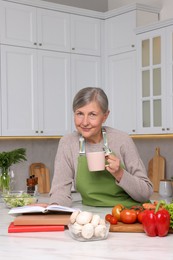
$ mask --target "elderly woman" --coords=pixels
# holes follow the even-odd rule
[[[71,194],[71,190],[73,182],[76,189],[81,195],[83,204],[93,206],[113,206],[120,203],[127,207],[140,204],[148,200],[153,191],[152,184],[147,176],[146,170],[142,162],[135,145],[130,137],[125,133],[118,130],[103,125],[109,116],[108,99],[104,91],[99,88],[87,87],[79,91],[74,98],[73,103],[74,118],[75,126],[77,131],[65,136],[60,140],[55,160],[54,175],[50,195],[50,203],[57,203],[66,206],[71,206],[72,201]],[[105,146],[113,152],[106,157],[106,166],[104,171],[89,172],[86,156],[86,152],[102,151]]]

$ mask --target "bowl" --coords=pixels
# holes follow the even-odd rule
[[[32,204],[37,202],[38,200],[36,196],[34,195],[28,194],[27,192],[23,191],[10,191],[12,192],[7,192],[2,194],[2,199],[6,207],[10,208],[24,206]]]
[[[78,226],[80,225],[76,225],[76,223],[73,224],[69,223],[68,226],[69,232],[71,237],[76,240],[79,241],[85,242],[94,241],[104,240],[107,239],[109,232],[110,227],[110,223],[106,221],[104,225],[98,225],[95,227],[93,227],[93,234],[92,236],[87,238],[83,236],[83,232],[84,226],[88,225],[87,224],[80,227]]]

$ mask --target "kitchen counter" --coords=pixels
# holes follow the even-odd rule
[[[69,235],[68,228],[64,231],[52,232],[17,233],[8,233],[7,229],[10,222],[13,221],[13,217],[8,214],[9,209],[5,208],[4,204],[1,201],[0,206],[0,259],[10,259],[14,260],[19,259],[24,260],[39,259],[43,260],[54,259],[58,260],[65,259],[85,260],[86,259],[100,259],[137,260],[141,259],[153,260],[160,259],[173,260],[173,234],[169,234],[168,236],[160,238],[161,237],[149,237],[144,233],[117,233],[109,232],[107,240],[88,242],[79,242],[72,239]],[[100,214],[103,218],[107,213],[111,213],[111,208],[90,207],[82,205],[80,197],[77,193],[73,193],[74,202],[72,206],[78,208]],[[45,195],[39,197],[39,202],[48,202],[48,197]],[[153,199],[157,199],[158,197],[155,193]]]

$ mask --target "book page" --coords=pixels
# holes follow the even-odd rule
[[[71,213],[77,210],[78,210],[78,209],[62,206],[54,204],[50,205],[46,207],[43,207],[38,205],[37,207],[36,203],[33,207],[33,205],[29,206],[29,205],[27,206],[17,207],[10,209],[10,212],[9,210],[8,214],[13,215],[24,214],[29,213],[27,214],[32,213],[45,213],[51,211],[63,212],[67,212]]]
[[[43,207],[39,206],[35,206],[35,205],[33,206],[27,206],[17,207],[10,209],[11,210],[7,213],[12,215],[14,214],[18,214],[29,213],[43,213],[47,212],[47,209]]]
[[[78,210],[78,209],[67,207],[59,205],[53,204],[51,205],[49,205],[46,209],[49,211],[56,211],[69,212],[73,212],[77,210]]]

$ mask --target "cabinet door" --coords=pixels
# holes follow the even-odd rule
[[[167,121],[166,127],[166,131],[172,133],[173,133],[173,26],[168,26],[165,31],[166,33],[166,49],[165,56],[167,57],[166,60],[165,67],[166,65],[166,72],[165,85],[167,89],[167,97],[165,107],[166,105],[166,123]]]
[[[46,51],[38,51],[38,71],[39,93],[39,135],[63,135],[71,131],[71,126],[70,119],[71,121],[70,113],[71,109],[70,88],[70,54],[54,52]]]
[[[74,94],[80,89],[89,86],[96,87],[101,86],[100,64],[100,58],[98,57],[89,56],[72,54],[71,57],[71,71],[72,85],[72,89]]]
[[[38,8],[37,11],[38,31],[38,39],[37,44],[39,48],[69,52],[70,50],[70,14],[51,10],[49,10]]]
[[[136,27],[136,14],[135,10],[130,12],[121,14],[111,18],[107,19],[105,23],[106,25],[106,43],[108,55],[112,55],[117,54],[123,52],[134,50],[136,48],[135,43],[136,45],[136,36],[134,30]]]
[[[10,46],[1,46],[1,78],[2,100],[2,136],[18,136],[35,135],[35,130],[38,129],[38,108],[37,99],[38,101],[37,92],[37,77],[36,54],[36,50],[27,48],[14,47]]]
[[[108,58],[108,78],[107,91],[109,99],[110,109],[110,113],[107,124],[118,129],[126,132],[130,134],[134,133],[136,130],[136,81],[135,77],[136,69],[136,53],[135,51],[129,52],[117,55],[112,56]]]
[[[97,57],[81,55],[72,54],[71,57],[71,76],[72,82],[71,80],[72,92],[72,97],[81,89],[85,87],[91,86],[92,87],[101,87],[100,59],[101,58]],[[74,125],[71,127],[74,128]],[[72,101],[71,104],[72,106]],[[73,118],[73,113],[72,116]]]
[[[137,103],[138,111],[138,128],[140,133],[164,133],[167,127],[166,110],[166,85],[164,84],[166,79],[165,72],[166,72],[165,67],[165,32],[164,30],[160,29],[138,35],[138,67],[138,93],[138,105]]]
[[[31,47],[35,46],[36,42],[36,8],[30,6],[12,3],[10,2],[1,1],[0,9],[1,13],[0,18],[1,42],[1,43],[15,45],[22,46]]]
[[[100,56],[100,51],[101,31],[101,23],[99,19],[81,16],[79,15],[71,15],[71,48],[73,53],[84,54]]]

